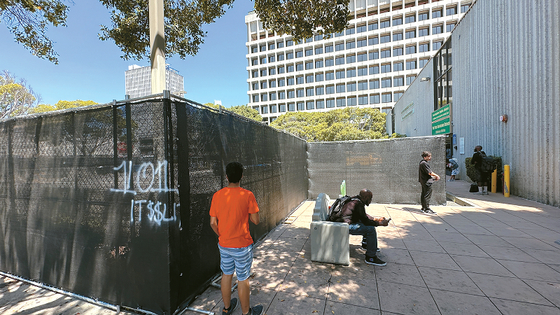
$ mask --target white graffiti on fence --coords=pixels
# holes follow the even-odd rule
[[[110,191],[119,193],[136,195],[140,193],[154,192],[159,193],[178,193],[178,189],[168,187],[168,173],[167,169],[168,161],[158,161],[156,168],[152,162],[144,162],[138,168],[135,177],[133,177],[133,161],[123,161],[120,166],[113,168],[116,173],[122,170],[123,174],[122,188],[111,188]],[[173,203],[173,209],[167,209],[167,204],[160,201],[144,200],[136,200],[132,199],[130,209],[130,218],[131,222],[141,222],[143,210],[147,210],[147,215],[148,220],[159,225],[163,222],[177,221],[177,210],[181,205],[177,203]],[[135,179],[134,184],[135,187],[131,187],[131,179]],[[135,205],[138,210],[136,218],[134,213]]]

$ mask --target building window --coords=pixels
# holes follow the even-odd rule
[[[405,37],[406,39],[413,38],[417,37],[416,36],[416,30],[408,30],[407,32],[406,30]]]
[[[360,91],[367,90],[368,88],[368,82],[366,81],[360,81],[362,82],[358,82],[358,90]]]
[[[386,21],[381,21],[380,26],[380,28],[385,28],[390,27],[390,20],[384,20]]]
[[[309,74],[307,75],[306,76],[306,83],[312,83],[314,82],[314,78],[313,74]]]
[[[351,49],[355,48],[355,41],[350,41],[346,43],[346,49]]]
[[[293,77],[289,77],[288,79],[287,77],[287,85],[290,86],[294,85],[295,82]]]
[[[443,25],[435,25],[437,26],[433,26],[432,30],[432,34],[435,35],[435,34],[439,34],[443,33]]]
[[[402,62],[395,62],[394,65],[393,71],[400,71],[404,70],[404,63]]]
[[[294,56],[293,52],[289,52],[287,53],[286,54],[286,59],[289,60],[294,58]]]
[[[346,29],[346,35],[350,35],[355,33],[355,29],[354,26],[350,26],[350,27]]]
[[[336,103],[337,107],[345,107],[346,105],[346,99],[342,98],[338,98],[337,100],[336,98]]]
[[[325,52],[327,53],[335,51],[333,49],[333,45],[327,45],[329,46],[325,46]]]
[[[325,65],[326,67],[333,66],[334,66],[334,59],[332,58],[327,58],[329,59],[325,59]]]
[[[335,45],[335,49],[336,51],[340,51],[344,50],[344,43],[338,43],[336,44]]]
[[[326,88],[326,93],[329,94],[334,94],[335,92],[334,85],[328,85]]]
[[[278,93],[279,99],[285,99],[286,97],[285,91],[281,91]]]
[[[345,85],[343,84],[337,84],[336,87],[336,91],[337,93],[341,93],[345,92]],[[258,97],[257,100],[258,102]]]
[[[417,65],[416,60],[411,60],[406,62],[406,69],[408,70],[417,69]]]
[[[275,75],[276,73],[276,69],[274,68],[269,68],[269,74],[271,75]]]
[[[273,92],[269,94],[269,97],[271,101],[276,100],[276,94],[277,93]]]
[[[318,54],[322,54],[323,52],[323,48],[321,47],[317,47],[315,48],[315,52],[316,56]]]
[[[288,111],[292,112],[295,111],[295,103],[288,103]]]
[[[261,45],[260,48],[260,52],[262,52],[266,51],[266,45]]]
[[[274,105],[270,105],[270,112],[272,113],[276,113],[277,111],[277,106],[273,104]]]
[[[356,89],[357,87],[355,82],[352,82],[347,84],[347,90],[348,92],[352,92],[356,91]]]
[[[401,98],[404,93],[402,92],[395,92],[394,95],[395,102],[396,102]]]
[[[367,40],[365,39],[359,39],[357,42],[357,46],[358,48],[367,46]]]
[[[368,39],[368,44],[371,45],[375,45],[379,44],[379,38],[377,37],[372,37]]]
[[[305,63],[305,69],[308,70],[313,69],[313,62],[311,61],[309,61]]]
[[[429,51],[429,43],[423,43],[419,44],[419,52],[425,52]]]
[[[260,64],[266,64],[267,61],[265,60],[267,60],[266,57],[264,57],[260,59]]]
[[[344,56],[337,56],[335,59],[335,63],[336,65],[340,65],[345,63],[344,60]]]
[[[357,32],[360,33],[367,31],[365,30],[367,29],[365,24],[363,25],[361,25],[357,27]]]
[[[369,74],[371,75],[375,74],[379,74],[379,67],[378,65],[374,65],[369,67]]]
[[[352,54],[354,55],[348,55],[346,58],[346,63],[348,64],[356,62],[356,55]]]
[[[313,54],[313,49],[311,48],[307,49],[305,51],[305,56],[312,56]]]
[[[380,87],[380,85],[379,80],[370,80],[369,85],[369,89],[379,89]]]
[[[316,103],[316,108],[319,109],[324,109],[324,100],[317,100]]]
[[[359,96],[358,99],[358,105],[367,105],[368,103],[368,97],[367,95],[365,96]]]
[[[258,76],[258,70],[254,70],[253,72],[252,70],[252,78],[257,78]]]
[[[261,109],[261,113],[264,114],[268,114],[268,106],[262,106]]]
[[[403,39],[403,35],[400,31],[399,33],[394,33],[393,36],[393,41],[399,41]]]
[[[393,86],[396,87],[404,86],[404,77],[395,77],[393,80]]]
[[[286,42],[286,46],[288,46],[286,47],[293,46],[294,43],[293,40],[289,39],[291,40],[287,40]]]
[[[294,65],[292,64],[287,66],[287,71],[288,73],[293,72],[294,72]],[[297,63],[298,69],[298,71],[303,70],[303,66],[300,62],[298,65]]]
[[[391,78],[385,78],[381,80],[381,87],[384,88],[392,87],[392,85]]]
[[[391,41],[391,39],[390,35],[383,35],[382,37],[381,35],[380,42],[382,43],[386,43]]]
[[[428,36],[429,34],[429,29],[427,28],[421,28],[423,29],[419,29],[419,34],[420,38],[422,36]]]
[[[306,96],[314,96],[314,88],[310,87],[312,88],[307,88],[306,91]]]
[[[406,54],[409,55],[407,54],[412,54],[416,53],[416,45],[411,45],[413,46],[407,46],[406,49]]]
[[[465,12],[470,8],[471,4],[469,3],[470,4],[465,4],[461,5],[461,13],[464,13]]]
[[[258,59],[256,58],[251,60],[251,65],[255,66],[258,65]]]
[[[334,80],[334,72],[326,72],[326,80]]]
[[[379,29],[378,28],[378,23],[376,22],[370,22],[369,26],[368,24],[368,30],[370,31]]]
[[[368,73],[367,67],[360,67],[362,68],[358,68],[358,76],[366,76]]]
[[[361,53],[357,55],[357,61],[360,62],[367,61],[368,57],[367,59],[367,54],[365,53]]]
[[[275,55],[271,55],[267,58],[269,58],[269,62],[275,62]]]
[[[429,19],[429,12],[427,11],[425,12],[420,12],[418,16],[418,20],[421,21]]]
[[[313,42],[313,38],[311,37],[307,38],[306,37],[305,42],[308,43]]]
[[[406,85],[410,85],[414,80],[417,77],[415,76],[407,76],[406,79]]]
[[[436,51],[434,50],[439,50],[442,45],[442,42],[440,41],[436,41],[438,42],[434,42],[433,45],[433,50]]]
[[[314,36],[314,40],[317,41],[319,41],[323,39],[323,35],[322,34],[318,34]]]
[[[376,95],[370,95],[370,104],[379,104],[380,102],[380,98],[379,94],[374,94]]]
[[[266,89],[267,87],[267,83],[268,82],[265,81],[261,82],[261,87],[262,89]]]
[[[403,21],[402,16],[400,16],[396,18],[393,18],[393,26],[402,25],[403,23]]]
[[[270,88],[272,88],[276,87],[276,82],[275,80],[271,80],[270,82],[269,80],[269,84]]]
[[[297,97],[299,98],[304,97],[304,89],[297,89],[296,92]]]
[[[399,56],[403,55],[403,48],[401,47],[395,47],[393,50],[393,56]]]
[[[307,110],[313,110],[314,108],[314,102],[312,101],[307,101],[306,106]]]
[[[259,102],[259,96],[260,95],[256,94],[252,96],[252,102]]]
[[[419,62],[419,68],[423,68],[428,62],[430,60],[426,59],[420,59]]]
[[[278,54],[277,57],[278,61],[283,61],[284,59],[284,54]]]
[[[285,79],[283,78],[279,79],[278,80],[278,86],[281,87],[285,86]]]
[[[273,42],[274,43],[269,43],[269,45],[268,49],[271,50],[275,49],[275,43]]]
[[[383,64],[385,65],[381,65],[381,73],[386,73],[391,72],[391,64]]]
[[[322,86],[318,87],[316,87],[316,95],[324,95],[324,87]]]
[[[301,50],[297,51],[296,52],[296,58],[302,58],[303,56],[303,51]]]
[[[326,102],[326,107],[329,108],[334,108],[335,106],[335,100],[333,99],[327,99]]]
[[[405,23],[412,23],[416,21],[416,17],[415,12],[414,14],[408,15],[405,17]]]
[[[347,100],[347,105],[350,106],[355,106],[357,105],[357,101],[355,96],[353,97],[348,97]]]
[[[455,6],[451,6],[453,7],[447,7],[446,10],[446,16],[454,15],[457,14],[457,7]]]
[[[324,74],[322,73],[317,73],[315,76],[315,81],[318,82],[324,81]]]
[[[442,17],[442,9],[436,9],[438,10],[433,10],[432,13],[432,18],[437,18]]]
[[[372,60],[379,59],[379,52],[377,51],[371,51],[369,54],[369,60]]]
[[[305,110],[305,103],[303,102],[298,102],[297,105],[297,109],[298,111],[302,111]]]
[[[304,82],[304,77],[302,76],[297,76],[296,79],[296,84],[303,84]]]
[[[259,89],[258,82],[254,82],[253,84],[252,82],[252,90],[257,90]]]
[[[286,112],[286,105],[284,104],[280,104],[279,107],[279,111],[282,112]]]
[[[388,49],[384,49],[386,50],[382,50],[381,53],[381,58],[386,58],[391,57],[391,51]]]
[[[261,77],[263,77],[267,75],[267,70],[265,69],[261,70],[260,73]]]
[[[356,75],[356,69],[354,68],[349,68],[351,69],[347,69],[347,78],[355,77]]]
[[[382,94],[382,101],[383,103],[387,103],[392,102],[392,95],[389,93],[385,93],[387,94]]]
[[[451,32],[454,28],[456,24],[454,23],[449,23],[447,24],[446,25],[446,32]]]
[[[278,42],[277,43],[277,47],[279,48],[283,48],[284,46],[284,42],[280,41]]]

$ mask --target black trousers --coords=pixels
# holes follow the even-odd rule
[[[429,208],[430,201],[432,193],[432,183],[430,182],[426,183],[421,183],[422,189],[421,197],[421,201],[422,209],[424,210]]]

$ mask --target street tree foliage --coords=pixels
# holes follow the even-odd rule
[[[99,104],[95,102],[90,100],[85,101],[81,100],[69,101],[59,100],[55,105],[45,104],[40,104],[33,108],[29,110],[30,115],[31,114],[47,112],[58,110],[62,110],[74,108],[87,106]]]
[[[39,96],[35,94],[31,88],[27,86],[25,80],[17,78],[5,70],[3,73],[0,73],[0,119],[3,119],[19,115],[27,114],[31,107],[35,105],[40,98]]]
[[[233,106],[229,108],[226,108],[222,106],[222,109],[230,111],[235,113],[239,115],[259,122],[262,122],[262,117],[258,112],[258,111],[246,105],[236,105],[238,106]],[[206,103],[203,105],[210,107],[219,109],[219,105],[218,105],[211,103]]]
[[[38,57],[46,59],[58,65],[58,55],[53,47],[53,43],[48,37],[46,33],[49,25],[56,26],[66,26],[66,22],[68,6],[59,0],[0,0],[0,22],[5,22],[9,30],[14,36],[15,40],[20,43],[34,55]]]
[[[348,14],[348,0],[254,0],[255,11],[262,21],[265,27],[280,34],[292,35],[298,43],[317,34],[323,34],[327,37],[334,32],[342,31],[347,26]],[[5,21],[16,40],[22,44],[36,56],[47,59],[54,63],[58,63],[57,55],[52,42],[46,34],[48,26],[66,26],[67,13],[69,8],[64,2],[72,2],[63,0],[0,0],[0,22]],[[196,55],[201,44],[203,44],[206,31],[202,30],[203,25],[212,23],[218,18],[224,15],[227,9],[233,6],[234,0],[164,0],[165,50],[166,56],[177,55],[183,59],[190,55]],[[149,0],[98,0],[111,11],[111,26],[101,25],[100,40],[113,40],[123,53],[122,58],[126,60],[133,59],[139,60],[148,57],[150,53],[149,40]]]
[[[355,140],[378,139],[388,138],[385,127],[386,119],[386,113],[382,113],[379,109],[369,108],[345,108],[321,112],[292,112],[282,115],[272,122],[271,126],[288,132],[308,141],[336,141]]]

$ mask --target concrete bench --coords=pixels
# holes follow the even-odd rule
[[[346,223],[333,222],[327,221],[328,208],[331,200],[327,194],[322,193],[318,195],[313,212],[312,221],[310,226],[311,234],[311,260],[313,261],[349,265],[349,225]]]

